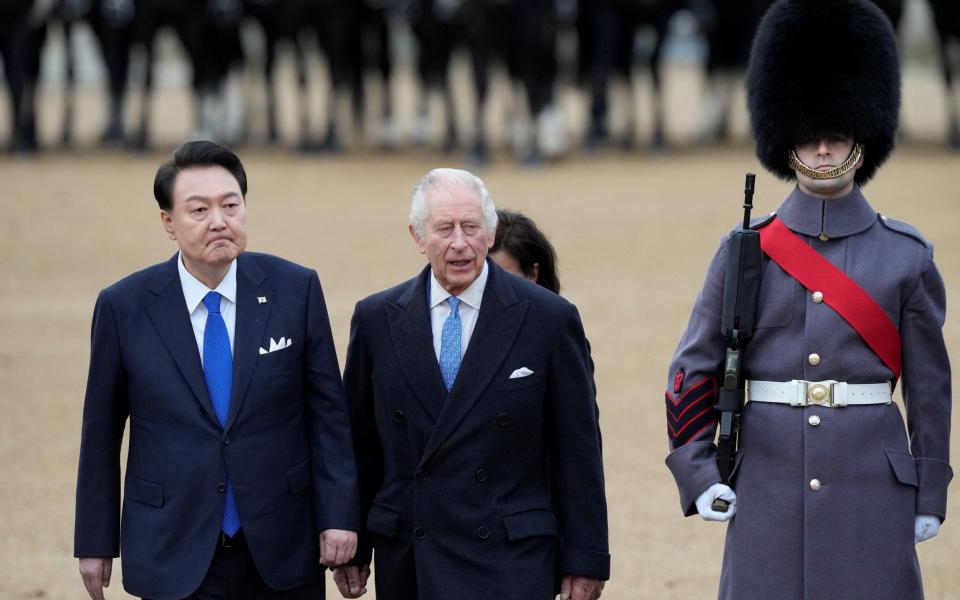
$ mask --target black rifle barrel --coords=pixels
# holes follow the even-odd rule
[[[744,348],[753,333],[759,291],[761,268],[760,233],[750,228],[750,217],[756,174],[748,173],[745,178],[743,227],[731,233],[727,249],[727,269],[725,278],[721,324],[721,331],[725,340],[726,348],[718,400],[716,409],[719,413],[717,452],[718,469],[723,483],[729,485],[738,445],[739,431],[739,418],[745,399],[745,380],[741,369],[744,358]],[[713,510],[726,513],[729,503],[718,498],[713,504]]]

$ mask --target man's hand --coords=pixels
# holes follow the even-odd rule
[[[319,534],[320,564],[329,567],[336,567],[352,559],[357,551],[357,534],[353,531],[334,529],[326,529]]]
[[[604,585],[604,581],[587,577],[571,575],[564,575],[561,581],[560,592],[560,600],[597,600],[600,596]]]
[[[333,579],[336,584],[338,589],[343,597],[352,599],[358,598],[366,593],[366,584],[371,571],[368,564],[362,567],[358,567],[353,565],[339,566],[333,572]]]
[[[92,600],[104,600],[103,588],[109,587],[112,569],[112,558],[79,558],[79,571],[86,589]]]
[[[736,493],[728,486],[721,483],[716,483],[712,485],[697,498],[696,503],[697,508],[700,515],[704,520],[721,522],[728,521],[733,518],[736,512]],[[720,512],[712,509],[712,502],[718,498],[730,502],[726,512]]]
[[[927,540],[937,535],[941,524],[938,516],[921,514],[916,516],[915,521],[915,543],[919,543]]]

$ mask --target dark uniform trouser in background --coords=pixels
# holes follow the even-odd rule
[[[323,600],[325,592],[323,572],[319,565],[312,579],[303,585],[293,589],[280,591],[269,588],[261,578],[254,563],[241,529],[234,538],[224,538],[222,533],[210,566],[199,588],[185,600]]]

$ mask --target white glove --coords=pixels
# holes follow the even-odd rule
[[[735,515],[736,509],[736,493],[728,486],[721,483],[716,483],[712,485],[697,498],[696,503],[697,508],[700,515],[704,520],[709,521],[724,522],[730,520]],[[726,512],[719,512],[714,510],[711,506],[714,500],[719,498],[729,502],[729,506]]]
[[[915,521],[915,543],[919,543],[934,537],[938,534],[940,526],[940,519],[936,516],[921,514],[916,516]]]

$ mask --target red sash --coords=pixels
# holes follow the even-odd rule
[[[882,308],[855,282],[787,228],[779,218],[775,218],[759,230],[762,250],[785,271],[811,291],[820,291],[824,297],[824,302],[842,316],[894,374],[894,383],[899,378],[901,371],[901,339],[896,327]]]

